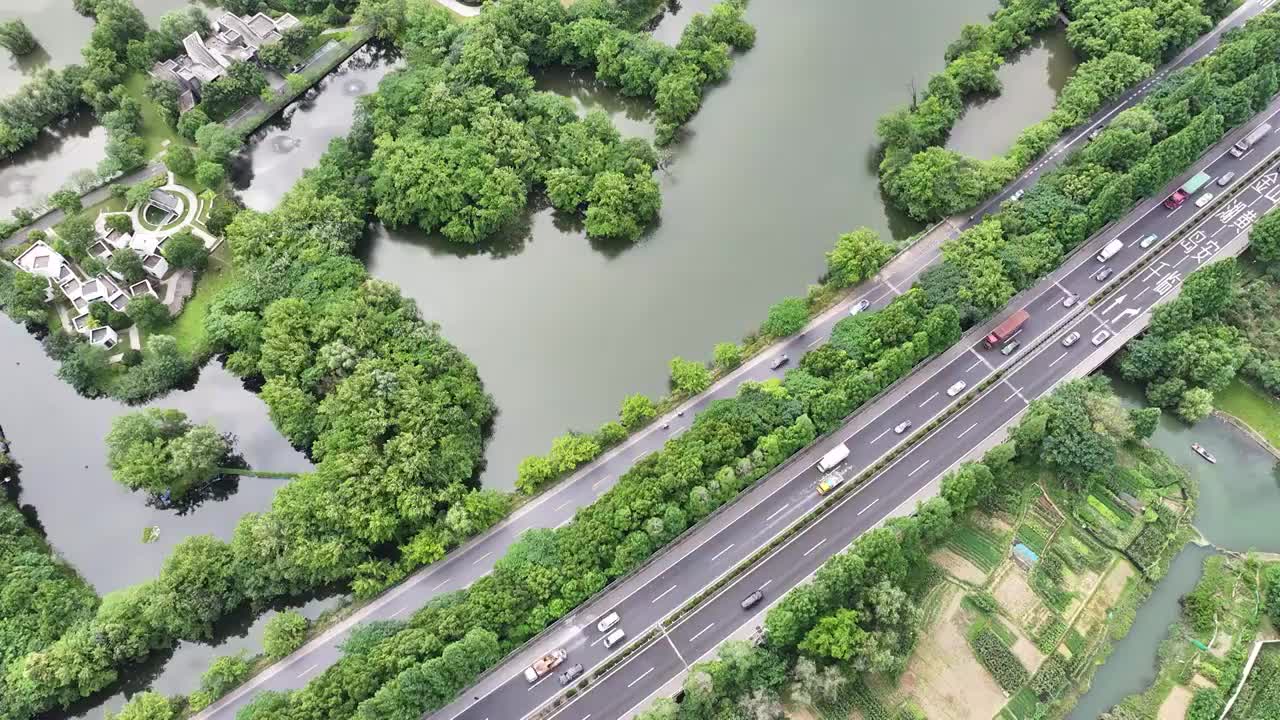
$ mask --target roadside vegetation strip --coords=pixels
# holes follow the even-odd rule
[[[832,688],[864,681],[881,689],[860,702],[859,707],[878,707],[888,718],[902,699],[889,691],[916,651],[931,640],[918,620],[917,605],[936,583],[938,573],[924,571],[927,556],[978,509],[1015,519],[1029,500],[1028,485],[1043,478],[1059,501],[1080,502],[1079,483],[1101,469],[1123,463],[1128,455],[1149,458],[1160,454],[1143,446],[1138,424],[1104,423],[1099,419],[1126,413],[1104,380],[1092,379],[1069,382],[1035,403],[1006,441],[988,451],[980,462],[966,464],[945,479],[941,496],[923,503],[917,514],[898,519],[855,540],[850,549],[826,562],[809,583],[796,586],[768,610],[763,645],[726,644],[714,661],[696,663],[683,689],[685,700],[680,706],[663,697],[643,719],[694,720],[700,709],[720,707],[780,707],[782,693],[789,688],[793,704],[810,704],[805,698],[831,700]],[[1004,676],[1011,697],[998,692],[985,698],[992,706],[972,709],[980,716],[1001,711],[1000,718],[1017,717],[1042,699],[1056,712],[1066,709],[1062,693],[1068,670],[1078,679],[1096,667],[1089,656],[1078,652],[1068,668],[1049,661],[1034,673]],[[1074,439],[1089,446],[1099,442],[1111,448],[1110,454],[1078,454],[1074,457],[1048,452],[1048,435],[1076,434]],[[993,643],[1008,644],[1013,638],[1010,615],[973,624],[971,637],[988,627]],[[846,654],[847,645],[830,642],[850,632],[886,635],[886,643],[859,644]],[[823,678],[821,684],[805,664],[831,663],[844,678]],[[927,679],[915,675],[913,698],[919,701],[928,689]],[[944,689],[933,702],[955,703],[954,689]],[[931,656],[923,662],[955,664],[960,658]],[[1132,622],[1132,614],[1122,612],[1106,616],[1114,622]],[[1180,543],[1167,543],[1162,562],[1167,563]],[[1193,482],[1180,473],[1177,487]],[[1111,441],[1121,441],[1122,454]],[[1037,697],[1023,692],[1029,686]]]

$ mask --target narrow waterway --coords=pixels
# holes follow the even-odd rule
[[[1276,462],[1270,453],[1228,423],[1212,415],[1191,428],[1166,412],[1151,442],[1189,472],[1198,481],[1200,494],[1195,526],[1216,546],[1239,550],[1280,551],[1280,534],[1275,533],[1275,518],[1280,516],[1280,488],[1271,472]],[[1199,578],[1208,549],[1191,546],[1183,549],[1140,610],[1128,635],[1117,643],[1111,657],[1095,674],[1090,691],[1082,698],[1070,716],[1071,720],[1092,720],[1127,696],[1144,691],[1156,677],[1156,650],[1180,612],[1179,598],[1191,590]],[[1128,406],[1143,405],[1142,392],[1133,385],[1115,380],[1114,385]],[[1200,442],[1215,453],[1219,463],[1208,464],[1190,449],[1191,442]]]

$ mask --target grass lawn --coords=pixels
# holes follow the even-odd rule
[[[1215,405],[1221,410],[1239,419],[1265,438],[1272,446],[1280,447],[1280,402],[1270,397],[1264,392],[1237,378],[1224,390],[1215,396]]]
[[[161,150],[166,140],[173,144],[187,144],[165,121],[156,104],[146,96],[146,89],[150,79],[146,73],[137,72],[133,74],[125,81],[125,86],[130,96],[140,103],[142,110],[142,137],[145,142],[145,153],[147,158],[154,158]]]
[[[236,270],[230,259],[230,254],[225,242],[211,255],[208,267],[199,278],[195,292],[185,305],[182,312],[163,333],[174,335],[180,350],[189,357],[200,359],[208,353],[207,340],[204,321],[213,300],[221,289],[229,284],[236,277]]]

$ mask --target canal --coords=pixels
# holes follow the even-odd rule
[[[773,301],[802,293],[823,272],[824,256],[838,234],[863,224],[900,239],[920,228],[886,207],[877,186],[874,140],[875,120],[942,67],[942,51],[965,23],[982,21],[998,1],[823,0],[804,4],[754,3],[747,14],[758,30],[758,46],[738,59],[728,83],[711,90],[685,137],[667,152],[660,223],[631,248],[589,241],[579,226],[545,209],[532,209],[512,233],[466,251],[418,233],[373,227],[360,252],[375,275],[397,283],[476,363],[501,412],[488,447],[485,486],[510,489],[521,457],[548,449],[551,438],[568,428],[589,429],[614,416],[624,395],[638,391],[660,396],[666,390],[667,360],[676,355],[704,359],[716,341],[737,339],[758,324]],[[229,496],[184,515],[150,508],[112,482],[104,467],[102,440],[121,405],[79,398],[54,376],[55,367],[20,327],[1,321],[0,361],[10,372],[0,390],[0,417],[24,466],[22,504],[31,506],[53,545],[102,593],[153,577],[168,551],[185,536],[207,532],[226,538],[242,513],[265,509],[281,481],[244,478]],[[373,90],[397,61],[374,48],[362,51],[253,137],[236,164],[232,181],[248,206],[269,210],[323,152],[329,140],[347,133],[357,98]],[[304,470],[308,463],[273,430],[261,401],[214,363],[191,389],[157,401],[235,434],[250,465],[271,470]],[[187,693],[198,687],[198,674],[215,654],[257,649],[264,616],[229,619],[212,644],[183,644],[175,654],[148,662],[111,699],[96,698],[60,717],[96,718],[123,702],[123,692],[148,687],[167,693]],[[598,86],[591,74],[556,71],[538,76],[539,87],[571,97],[579,108],[606,111],[627,136],[652,137],[651,107]],[[1048,114],[1055,90],[1043,69],[1045,58],[1029,51],[1001,71],[1011,73],[1029,59],[1038,71],[1005,76],[1005,91],[1032,121]],[[694,0],[663,17],[655,35],[670,42],[693,14],[710,6],[712,0]],[[60,186],[70,170],[32,161],[25,172],[56,181],[44,194]],[[1009,111],[989,102],[970,111],[965,120]],[[307,599],[304,611],[315,615],[339,599]],[[159,525],[159,543],[141,544],[142,527]],[[140,1],[150,19],[158,4],[177,0]],[[0,202],[10,165],[0,165]],[[1007,147],[1018,127],[992,142]]]
[[[1227,422],[1214,415],[1190,427],[1165,412],[1151,442],[1189,472],[1199,485],[1199,503],[1194,524],[1211,543],[1229,549],[1280,552],[1280,535],[1275,532],[1275,518],[1280,516],[1280,489],[1272,473],[1276,461],[1271,454]],[[1192,589],[1200,577],[1204,558],[1212,551],[1189,545],[1175,558],[1167,575],[1159,581],[1148,600],[1139,609],[1135,623],[1094,677],[1092,686],[1070,715],[1070,720],[1092,720],[1126,697],[1144,691],[1156,678],[1156,650],[1180,612],[1178,600]],[[1116,389],[1130,407],[1143,405],[1142,391],[1127,383],[1114,381]],[[1215,453],[1219,463],[1208,464],[1190,449],[1191,442],[1200,442]]]

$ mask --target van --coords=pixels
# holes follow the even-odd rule
[[[618,624],[620,617],[617,612],[611,612],[603,618],[597,623],[597,630],[602,633],[607,632]]]
[[[625,639],[626,635],[624,630],[619,628],[610,633],[603,641],[606,648],[611,648],[618,643]]]
[[[1104,246],[1100,252],[1096,256],[1097,262],[1105,262],[1114,256],[1124,248],[1124,242],[1118,238],[1114,238]]]

